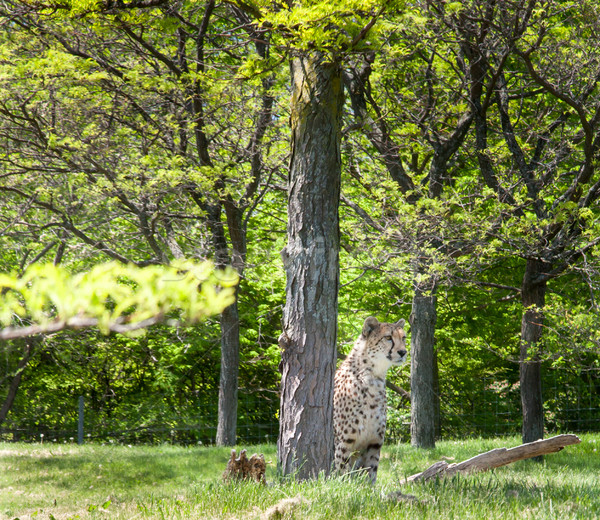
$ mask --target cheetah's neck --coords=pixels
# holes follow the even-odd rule
[[[357,343],[348,357],[348,361],[350,365],[361,379],[363,379],[371,377],[378,380],[385,381],[388,369],[392,366],[386,359],[375,359],[367,354],[365,351],[365,345]]]

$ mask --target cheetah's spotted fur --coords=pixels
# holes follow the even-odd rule
[[[335,375],[334,402],[334,423],[335,469],[341,473],[361,469],[367,471],[373,483],[376,479],[380,453],[384,438],[386,423],[386,399],[385,382],[387,370],[404,362],[407,356],[404,326],[405,320],[401,320],[395,324],[381,323],[374,317],[370,317],[365,320],[362,331],[351,352],[338,369]]]

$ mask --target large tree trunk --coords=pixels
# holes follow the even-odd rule
[[[435,327],[437,318],[436,307],[436,294],[437,286],[434,282],[416,284],[413,300],[411,318],[411,420],[411,445],[420,448],[435,448],[436,414],[438,407],[436,399],[434,375],[435,361]]]
[[[522,303],[524,308],[521,327],[520,368],[520,383],[523,421],[522,432],[522,438],[524,443],[532,442],[543,438],[544,428],[544,421],[541,379],[541,364],[539,356],[540,342],[543,330],[545,296],[547,284],[545,279],[539,280],[540,275],[548,272],[550,266],[541,260],[528,259],[522,285]]]
[[[280,468],[284,475],[295,474],[299,479],[314,478],[321,472],[330,470],[333,458],[333,381],[336,365],[337,303],[339,280],[339,231],[338,212],[341,173],[340,134],[343,93],[340,64],[326,61],[322,56],[315,54],[294,59],[291,64],[292,82],[291,122],[292,132],[292,149],[288,193],[288,242],[282,253],[287,278],[286,297],[280,341],[282,352],[281,368],[282,372],[278,456]]]

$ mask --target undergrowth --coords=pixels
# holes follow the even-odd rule
[[[545,457],[543,462],[523,461],[485,473],[401,486],[401,478],[425,469],[437,460],[460,461],[497,447],[520,444],[518,438],[478,439],[439,442],[434,450],[418,450],[406,445],[387,446],[383,452],[378,483],[373,487],[362,478],[346,479],[334,478],[308,482],[278,479],[275,467],[275,445],[248,447],[248,452],[264,453],[268,461],[267,486],[250,483],[223,483],[220,478],[230,454],[228,448],[162,446],[64,445],[0,444],[0,518],[9,520],[98,518],[131,519],[268,519],[282,518],[315,519],[498,519],[600,519],[600,458],[596,450],[600,447],[600,435],[582,435],[582,443]]]

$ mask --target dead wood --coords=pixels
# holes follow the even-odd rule
[[[263,454],[258,455],[254,453],[249,459],[245,449],[240,452],[240,456],[236,459],[236,450],[232,448],[230,459],[224,472],[222,477],[224,482],[228,482],[236,480],[251,480],[262,484],[266,483],[265,475],[266,471],[266,462]]]
[[[406,478],[400,484],[428,480],[432,478],[443,478],[461,473],[471,473],[485,471],[521,460],[561,451],[564,447],[580,443],[580,439],[576,435],[566,434],[521,445],[509,449],[505,448],[498,448],[473,457],[463,462],[450,464],[444,460],[435,463],[424,471]]]

